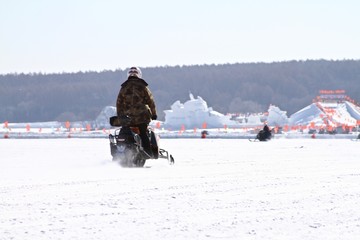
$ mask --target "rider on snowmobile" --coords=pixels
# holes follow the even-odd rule
[[[258,134],[256,138],[261,141],[265,141],[270,140],[272,136],[271,131],[267,124],[265,123],[264,127],[263,128]]]
[[[138,127],[139,130],[143,148],[149,155],[150,158],[152,155],[149,138],[147,134],[147,129],[149,124],[151,120],[156,120],[157,116],[155,102],[152,94],[149,88],[147,83],[142,77],[142,73],[139,67],[131,67],[128,72],[128,77],[126,81],[122,84],[117,99],[116,107],[117,109],[117,116],[120,118],[126,116],[130,117],[130,121],[129,125],[133,127]]]

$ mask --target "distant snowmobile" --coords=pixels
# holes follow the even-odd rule
[[[271,139],[272,135],[271,131],[266,131],[262,130],[257,134],[256,139],[258,139],[260,141],[267,141]]]
[[[121,127],[115,130],[115,135],[109,134],[110,145],[110,149],[113,160],[119,162],[120,165],[124,167],[143,167],[147,159],[154,159],[163,158],[168,160],[169,164],[174,164],[174,157],[165,150],[158,147],[158,140],[157,136],[151,128],[148,128],[148,135],[150,142],[151,146],[152,154],[148,154],[143,148],[142,146],[138,128],[129,126],[130,118],[125,116],[120,119],[116,116],[110,118],[110,126]]]
[[[270,129],[266,124],[263,129],[259,131],[257,135],[256,134],[256,138],[252,140],[250,139],[248,140],[253,141],[257,140],[262,141],[267,141],[271,139],[272,137],[272,133]]]

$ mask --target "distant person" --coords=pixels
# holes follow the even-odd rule
[[[209,134],[207,130],[203,130],[201,133],[201,138],[207,138],[205,137]]]
[[[272,135],[271,131],[267,124],[265,124],[262,130],[258,131],[260,132],[258,133],[256,138],[260,141],[266,141],[271,139]]]
[[[155,103],[153,96],[149,88],[147,83],[142,77],[142,73],[139,67],[131,67],[128,72],[128,77],[126,81],[122,84],[117,99],[116,107],[117,109],[117,116],[120,118],[126,116],[130,117],[130,126],[139,128],[142,145],[145,151],[152,157],[152,154],[149,137],[148,138],[147,132],[148,126],[151,120],[157,120],[157,115]]]

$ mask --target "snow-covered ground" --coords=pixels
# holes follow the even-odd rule
[[[0,139],[0,240],[16,239],[20,240],[33,239],[107,239],[270,239],[360,239],[360,142],[347,139],[274,139],[268,142],[250,142],[244,139],[161,139],[161,146],[171,152],[175,159],[175,165],[170,165],[163,159],[148,161],[144,168],[125,169],[112,162],[107,139],[89,139]]]

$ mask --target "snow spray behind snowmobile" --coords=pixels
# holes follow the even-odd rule
[[[123,116],[120,118],[116,116],[110,117],[110,125],[116,127],[121,127],[116,129],[114,135],[109,134],[110,145],[110,149],[113,160],[119,162],[120,165],[124,167],[143,167],[147,159],[154,159],[163,158],[168,160],[169,164],[174,164],[174,159],[172,155],[168,153],[168,151],[159,148],[158,143],[158,137],[151,128],[148,128],[147,134],[149,138],[150,142],[151,154],[147,153],[144,149],[141,143],[141,138],[139,134],[139,129],[135,127],[132,127],[129,125],[130,119],[128,116]]]

